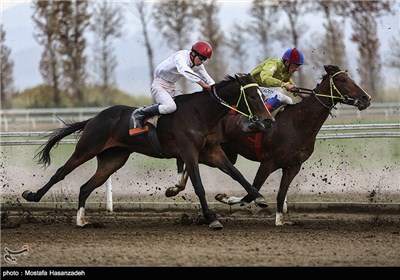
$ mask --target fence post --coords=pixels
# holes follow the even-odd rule
[[[111,176],[107,179],[106,184],[106,210],[109,212],[113,212],[113,206],[112,191],[112,187]]]

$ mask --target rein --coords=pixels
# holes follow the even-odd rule
[[[254,119],[254,115],[253,115],[248,103],[245,92],[244,90],[250,87],[256,87],[260,86],[256,83],[251,83],[244,86],[241,86],[240,91],[240,95],[238,101],[235,107],[233,107],[231,106],[225,101],[219,97],[216,91],[216,87],[214,84],[212,87],[212,91],[209,91],[212,98],[214,99],[222,105],[227,107],[233,110],[246,117],[250,120],[255,121]],[[246,104],[249,114],[242,112],[236,108],[241,100],[242,96]],[[184,71],[187,73],[195,76],[201,79],[205,82],[201,77],[188,71]]]
[[[218,95],[216,91],[216,87],[214,85],[212,89],[214,89],[210,93],[213,98],[217,100],[220,104],[229,108],[246,117],[250,120],[255,121],[251,110],[248,104],[247,97],[246,99],[245,89],[252,87],[256,87],[260,86],[256,83],[251,83],[240,87],[240,95],[235,107],[231,106],[225,101],[221,99]],[[241,100],[242,96],[246,104],[249,114],[247,114],[241,111],[236,108]]]
[[[333,79],[335,76],[341,73],[346,73],[346,71],[340,71],[329,77],[331,78],[330,79],[330,94],[318,93],[315,92],[315,90],[316,89],[312,90],[305,88],[296,88],[295,94],[300,94],[302,93],[307,94],[314,95],[321,104],[322,105],[329,110],[333,108],[337,109],[334,107],[335,105],[334,99],[338,99],[344,102],[346,102],[350,100],[355,100],[356,99],[350,98],[346,95],[343,95],[336,86]],[[333,103],[329,106],[322,102],[318,97],[326,97],[331,99]],[[339,96],[333,94],[335,90],[339,95]]]

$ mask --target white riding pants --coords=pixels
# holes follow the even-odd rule
[[[259,87],[262,97],[265,103],[268,99],[275,97],[276,95],[277,97],[277,98],[281,103],[292,104],[293,104],[293,102],[291,98],[280,92],[276,90],[269,88],[263,87]]]
[[[177,109],[175,102],[173,98],[183,93],[176,89],[174,84],[170,82],[164,80],[160,78],[155,78],[151,86],[151,94],[155,102],[159,104],[159,107],[158,107],[160,114],[168,114],[173,112]]]

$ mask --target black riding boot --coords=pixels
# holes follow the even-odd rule
[[[159,104],[154,104],[152,105],[151,105],[142,109],[136,110],[134,114],[136,125],[135,127],[142,128],[144,124],[144,122],[147,118],[160,114],[158,107],[159,107]]]

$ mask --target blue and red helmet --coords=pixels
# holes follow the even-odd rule
[[[291,49],[286,50],[283,56],[282,55],[282,59],[285,63],[285,61],[289,61],[290,64],[294,63],[299,65],[303,65],[304,61],[304,56],[301,51],[300,51],[295,48],[289,48]]]

